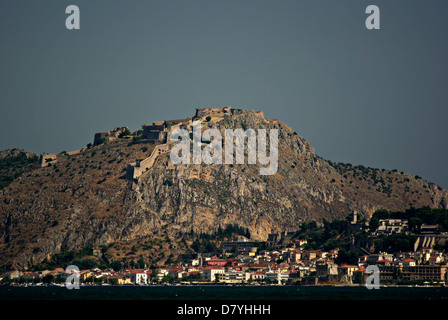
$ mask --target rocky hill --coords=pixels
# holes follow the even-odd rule
[[[376,209],[403,210],[411,206],[418,207],[448,208],[448,191],[432,183],[407,173],[331,162],[316,155],[311,145],[281,121],[265,119],[261,112],[223,108],[202,110],[190,118],[180,121],[202,120],[204,129],[215,128],[222,131],[227,128],[279,129],[279,161],[277,174],[260,176],[258,164],[209,165],[190,164],[174,165],[168,152],[158,155],[152,165],[136,178],[129,177],[130,164],[135,164],[150,156],[155,147],[164,142],[145,139],[141,131],[111,139],[77,152],[57,155],[57,160],[48,165],[30,168],[0,191],[0,268],[27,268],[51,259],[54,255],[69,251],[79,251],[87,247],[101,247],[108,260],[141,259],[150,263],[161,262],[172,256],[191,251],[190,233],[211,233],[232,223],[248,229],[253,240],[266,240],[269,233],[281,231],[296,231],[303,222],[344,218],[355,210],[364,217],[370,217]]]
[[[32,152],[26,151],[22,149],[8,149],[0,152],[0,190],[4,188],[14,181],[18,177],[22,175],[23,173],[34,169],[38,167],[38,162],[39,156]]]

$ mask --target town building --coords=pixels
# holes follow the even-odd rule
[[[404,219],[380,219],[379,221],[379,225],[376,231],[376,234],[395,234],[402,233],[408,231],[408,220]]]
[[[338,265],[335,264],[330,262],[326,262],[324,263],[317,263],[316,266],[316,277],[321,281],[327,281],[336,280],[338,277]]]
[[[265,277],[266,279],[265,271],[257,271],[250,273],[250,279],[254,281],[264,281]]]
[[[279,269],[275,270],[270,270],[265,273],[265,278],[272,282],[273,283],[277,284],[281,284],[287,282],[289,279],[289,272],[283,272]]]
[[[142,270],[133,270],[129,272],[130,276],[131,282],[137,285],[141,285],[148,284],[148,276],[146,272]]]
[[[215,275],[215,279],[219,282],[231,284],[242,283],[247,282],[250,278],[250,273],[240,271],[233,270],[226,272],[222,273],[218,273]]]
[[[218,274],[222,274],[226,273],[225,268],[217,266],[210,266],[203,269],[202,274],[203,278],[209,281],[215,281],[216,279],[216,275]]]
[[[413,266],[403,266],[401,269],[401,275],[404,280],[424,280],[434,282],[442,282],[446,281],[446,275],[447,265],[415,265]]]

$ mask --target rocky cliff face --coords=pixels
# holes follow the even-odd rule
[[[160,155],[152,168],[135,181],[125,180],[124,175],[127,164],[149,156],[154,146],[150,144],[127,144],[112,142],[108,145],[95,147],[83,153],[60,158],[55,166],[35,169],[22,176],[0,192],[0,259],[3,266],[26,267],[40,262],[63,250],[75,250],[89,245],[96,246],[119,242],[124,243],[157,237],[162,229],[170,243],[168,250],[182,252],[186,247],[180,244],[183,234],[191,231],[209,233],[229,224],[236,224],[248,228],[253,240],[266,240],[269,233],[296,230],[302,222],[328,220],[345,217],[355,211],[368,218],[376,209],[403,210],[411,206],[447,207],[448,191],[407,173],[333,163],[317,156],[311,145],[281,121],[264,119],[261,112],[234,110],[218,120],[203,123],[203,129],[211,127],[222,131],[227,128],[279,129],[279,161],[277,174],[261,176],[258,164],[208,165],[174,165],[168,154]]]

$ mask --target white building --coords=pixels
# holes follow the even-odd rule
[[[211,266],[206,268],[202,271],[202,276],[209,281],[215,281],[216,279],[216,275],[219,274],[223,274],[225,273],[225,269],[222,267],[215,266]]]
[[[282,282],[286,282],[289,278],[289,273],[285,273],[278,270],[272,271],[274,270],[270,270],[265,273],[265,277],[271,281],[275,283],[282,284]]]
[[[222,273],[218,273],[215,275],[216,279],[220,282],[227,283],[242,283],[248,281],[250,278],[250,274],[245,272],[237,271],[230,271],[228,272]]]
[[[388,234],[395,234],[404,232],[408,230],[408,220],[400,219],[380,219],[379,222],[379,226],[376,231],[377,234],[385,233]]]
[[[252,281],[253,280],[256,281],[260,281],[264,280],[266,276],[264,271],[258,271],[251,273],[250,277]]]
[[[147,284],[148,282],[148,277],[146,273],[147,272],[139,271],[133,271],[135,272],[131,272],[130,276],[131,280],[134,284],[139,285]]]

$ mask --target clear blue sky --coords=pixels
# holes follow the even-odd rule
[[[196,107],[229,105],[238,108],[262,110],[266,117],[282,120],[312,144],[318,155],[330,160],[409,172],[448,188],[447,158],[448,116],[448,0],[397,0],[391,1],[335,0],[158,0],[33,1],[23,0],[0,2],[0,149],[22,148],[39,153],[76,150],[92,141],[95,132],[126,126],[133,130],[153,121],[182,118],[193,114]],[[381,29],[368,31],[365,26],[366,7],[371,4],[379,5]],[[80,30],[67,30],[65,8],[72,3],[80,8]]]

